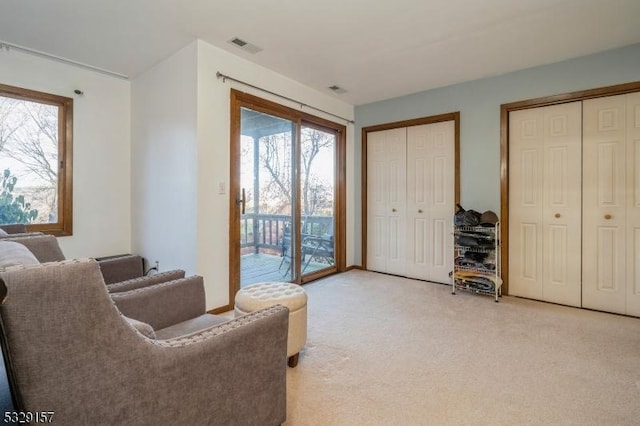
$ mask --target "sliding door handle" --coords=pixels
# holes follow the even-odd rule
[[[245,192],[245,188],[242,188],[241,194],[241,198],[240,199],[236,199],[236,203],[239,205],[241,205],[241,214],[243,215],[245,214],[246,200]]]

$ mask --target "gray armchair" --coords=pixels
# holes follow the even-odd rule
[[[108,293],[96,260],[82,260],[47,263],[39,265],[9,267],[0,273],[0,286],[3,352],[7,361],[16,410],[32,412],[53,411],[53,424],[76,425],[277,425],[284,422],[286,414],[286,354],[288,310],[279,305],[181,336],[164,340],[147,338],[137,331],[116,308],[112,298],[125,297],[127,292]],[[152,290],[138,288],[128,291],[134,294]]]

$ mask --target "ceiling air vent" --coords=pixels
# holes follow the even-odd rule
[[[327,88],[331,90],[335,93],[338,94],[343,94],[347,92],[347,90],[336,85],[332,85]]]
[[[252,54],[258,53],[259,52],[263,50],[263,49],[255,45],[248,42],[237,37],[235,37],[227,41],[231,44],[234,45],[239,48]]]

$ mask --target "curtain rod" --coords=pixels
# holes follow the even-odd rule
[[[300,105],[301,108],[306,107],[323,113],[342,120],[354,125],[355,121],[343,117],[327,111],[307,104],[299,101],[277,93],[268,90],[254,85],[238,79],[233,78],[218,71],[215,76],[219,79],[221,78],[223,81],[230,80],[238,83],[261,91],[269,94],[289,101]]]
[[[3,49],[7,51],[14,50],[40,57],[75,66],[97,72],[114,77],[128,80],[128,76],[123,74],[118,73],[69,59],[37,50],[7,42],[0,40],[0,53]]]

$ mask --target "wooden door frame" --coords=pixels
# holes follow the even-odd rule
[[[346,126],[329,120],[325,119],[234,89],[230,89],[230,170],[229,204],[229,305],[215,309],[214,313],[224,312],[234,308],[235,300],[235,295],[240,288],[240,258],[233,253],[239,253],[239,246],[240,242],[236,234],[240,224],[239,206],[236,202],[236,197],[240,190],[240,185],[239,167],[241,151],[239,147],[241,119],[240,109],[243,107],[267,114],[273,115],[294,122],[298,129],[305,125],[336,134],[336,162],[334,196],[334,213],[336,226],[334,230],[335,258],[335,267],[308,274],[303,279],[299,276],[295,283],[302,284],[332,273],[345,271],[346,257],[345,251],[346,243]],[[294,238],[299,241],[300,225],[300,215],[295,215],[294,220],[296,236]],[[300,158],[296,157],[295,174],[300,168]],[[298,252],[295,264],[299,270],[300,261]],[[300,195],[298,186],[296,196],[298,200]]]
[[[502,290],[503,294],[509,294],[509,235],[508,231],[509,227],[509,113],[513,111],[535,108],[596,98],[636,92],[640,92],[640,82],[627,83],[593,89],[562,94],[509,103],[501,105],[500,120],[501,142],[501,158],[500,162],[501,170],[500,176],[501,184],[500,222],[501,244],[501,276],[503,281]]]
[[[367,198],[367,143],[368,133],[407,127],[450,121],[454,121],[454,165],[455,169],[454,174],[454,207],[460,200],[460,151],[459,147],[460,139],[460,111],[446,113],[438,115],[413,119],[376,125],[365,127],[362,128],[361,167],[362,173],[361,178],[362,206],[361,229],[362,236],[361,243],[362,268],[367,270],[367,219],[368,215]]]

